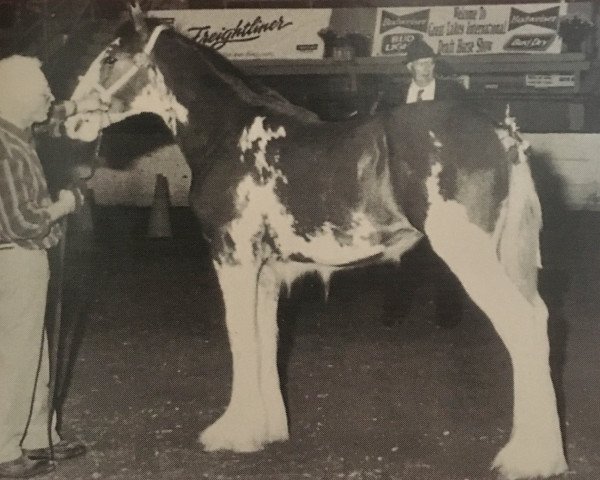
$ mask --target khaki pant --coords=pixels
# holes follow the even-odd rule
[[[11,248],[0,249],[0,463],[18,458],[21,454],[21,440],[23,448],[31,449],[47,447],[49,443],[47,430],[48,412],[48,401],[49,365],[47,341],[44,336],[43,353],[41,349],[49,270],[46,250],[28,250],[15,246]],[[35,380],[40,354],[42,359],[27,436],[23,439],[31,407]],[[59,440],[53,424],[53,444]]]

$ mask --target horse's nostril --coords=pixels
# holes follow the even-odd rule
[[[124,102],[118,99],[113,99],[112,103],[111,104],[110,111],[116,113],[120,113],[124,111],[125,111],[125,106]]]

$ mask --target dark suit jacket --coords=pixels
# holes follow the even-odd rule
[[[406,104],[406,100],[410,83],[405,83],[399,84],[390,82],[384,87],[378,110],[384,110],[400,106]],[[463,86],[456,81],[436,78],[436,84],[434,96],[434,100],[464,100],[467,93]]]

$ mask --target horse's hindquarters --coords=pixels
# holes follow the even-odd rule
[[[426,181],[430,205],[425,223],[425,231],[435,252],[443,259],[457,276],[472,299],[490,319],[510,354],[514,372],[514,411],[513,429],[509,442],[496,457],[493,465],[508,479],[546,477],[567,471],[564,455],[555,395],[550,375],[547,329],[547,311],[534,284],[541,214],[527,165],[523,164],[513,168],[509,192],[498,221],[496,236],[472,222],[465,206],[453,200],[445,200],[440,193],[439,179],[440,165],[434,166],[431,177]]]

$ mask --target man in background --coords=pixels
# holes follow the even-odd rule
[[[389,84],[382,93],[381,108],[386,109],[422,101],[443,100],[463,100],[466,95],[466,91],[462,85],[455,81],[436,77],[437,56],[429,45],[418,36],[414,41],[407,46],[405,63],[411,78],[410,84]]]
[[[419,283],[428,280],[433,286],[436,320],[439,325],[451,327],[458,323],[462,315],[464,299],[464,292],[458,280],[446,265],[431,249],[426,239],[424,240],[402,258],[400,272],[396,272],[385,291],[383,306],[383,322],[390,327],[408,312],[410,302]],[[436,73],[437,56],[429,45],[418,36],[414,41],[407,46],[405,63],[411,78],[410,84],[388,86],[387,91],[383,92],[380,109],[390,109],[401,105],[421,102],[451,100],[461,101],[466,99],[466,91],[462,85],[455,81],[437,78]]]

